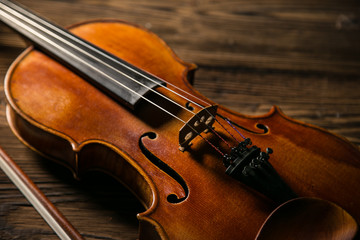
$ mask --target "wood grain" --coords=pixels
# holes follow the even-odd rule
[[[165,40],[183,60],[198,64],[199,70],[196,75],[195,85],[198,90],[211,99],[238,112],[254,115],[266,113],[273,104],[279,105],[286,114],[294,118],[326,128],[360,145],[360,23],[360,3],[354,0],[306,1],[282,0],[260,1],[227,0],[221,1],[174,1],[146,0],[102,1],[95,0],[59,1],[42,0],[34,1],[18,0],[23,4],[62,26],[67,26],[77,22],[95,18],[114,18],[126,20],[148,28]],[[136,213],[143,211],[142,207],[128,191],[111,179],[100,174],[91,174],[78,183],[67,170],[40,157],[21,144],[10,131],[5,118],[5,96],[1,90],[0,113],[0,144],[83,235],[87,239],[137,239],[137,227]],[[57,239],[57,237],[1,171],[0,176],[0,239]],[[22,51],[25,45],[21,38],[0,23],[0,75],[3,80],[7,69],[16,56]]]

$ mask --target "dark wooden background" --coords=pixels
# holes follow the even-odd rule
[[[101,18],[118,18],[144,26],[157,34],[167,42],[183,60],[196,63],[200,68],[196,75],[195,87],[206,96],[215,101],[239,112],[253,115],[266,113],[272,105],[279,105],[286,114],[294,118],[326,128],[347,138],[355,144],[360,145],[360,2],[356,0],[224,0],[220,1],[202,0],[163,1],[159,0],[75,0],[71,1],[49,0],[20,0],[18,1],[60,25],[65,26],[88,19]],[[137,239],[137,226],[136,213],[144,210],[128,191],[107,177],[98,175],[90,175],[80,183],[74,180],[68,171],[36,155],[20,143],[11,133],[5,119],[5,97],[2,90],[0,96],[0,144],[75,226],[88,239]],[[0,239],[57,239],[57,237],[2,172],[0,172]],[[0,23],[0,78],[3,79],[8,67],[25,46],[22,40],[4,25]]]

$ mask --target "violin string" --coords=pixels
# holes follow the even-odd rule
[[[219,148],[212,144],[209,140],[205,138],[200,134],[199,136],[213,148],[221,155],[224,157],[225,155]]]
[[[236,142],[240,143],[240,141],[232,134],[230,134],[232,133],[219,122],[221,121],[218,121],[215,117],[215,121],[229,134]],[[231,125],[229,126],[233,126],[228,122],[227,123]],[[231,148],[230,145],[229,147]]]
[[[137,93],[131,89],[122,84],[118,82],[114,79],[115,82],[119,84],[123,87],[132,92],[136,94],[147,101],[158,107],[163,111],[167,113],[173,117],[179,120],[185,124],[187,124],[186,122],[163,108],[152,102],[148,99]],[[128,78],[133,80],[145,87],[146,87],[151,90],[168,100],[180,107],[195,115],[199,118],[198,116],[186,108],[185,108],[179,104],[155,91],[154,90],[149,88],[136,80],[131,78],[127,75],[125,74]],[[230,147],[230,146],[215,130],[208,126],[218,137]],[[41,29],[54,37],[54,35],[50,33],[47,29],[45,29],[41,26],[38,25],[40,24],[35,23],[36,26],[37,24],[38,29],[40,28]],[[43,40],[46,41],[52,45],[57,45],[57,44],[47,39],[42,37]],[[23,24],[22,25],[19,21],[15,21],[19,24],[26,28],[30,31],[34,32],[34,30],[27,27]],[[17,14],[17,12],[14,13],[14,11],[10,9],[17,17],[23,20],[23,19],[22,15]],[[200,135],[197,131],[190,126],[193,131],[198,135]],[[207,109],[206,110],[210,115],[216,119]],[[195,102],[192,102],[196,105],[201,106]],[[73,47],[78,48],[72,44],[68,42],[71,45],[73,45]],[[56,36],[55,34],[55,38],[58,38],[57,34]],[[101,72],[102,74],[106,75],[105,73]],[[88,63],[87,65],[91,67]],[[120,72],[118,72],[122,74],[124,73]],[[109,75],[108,77],[112,79]],[[33,24],[34,25],[34,20],[33,22],[32,20]],[[42,36],[41,34],[38,36]],[[170,84],[174,86],[176,85]],[[72,56],[76,57],[75,55]],[[88,55],[91,56],[92,58],[92,55]]]
[[[215,135],[220,139],[230,148],[231,148],[230,144],[216,131],[212,128],[210,128]]]
[[[71,43],[67,41],[68,44],[87,55],[94,58],[98,61],[104,64],[123,75],[129,79],[146,88],[152,91],[156,94],[162,97],[183,109],[187,111],[196,116],[196,114],[173,100],[161,94],[153,89],[146,86],[140,82],[126,74],[116,69],[92,55],[90,55],[86,52]],[[83,61],[81,61],[91,67],[95,70],[108,77],[117,84],[119,84],[123,87],[144,99],[155,106],[156,106],[173,117],[179,120],[185,124],[187,124],[186,122],[178,117],[167,110],[149,100],[123,84],[117,81],[105,73],[94,68],[90,65]],[[105,54],[92,46],[87,44],[85,46],[91,48],[104,56],[105,56],[140,75],[145,78],[159,85],[157,82],[150,78],[120,62],[113,58],[109,55]],[[206,110],[221,126],[223,128],[228,131],[206,108],[200,104],[191,100],[171,89],[164,87],[168,90],[181,97],[189,102],[202,108]],[[51,27],[56,31],[62,30],[61,31],[80,43],[84,45],[86,43],[81,41],[72,35],[60,28],[55,28],[50,24],[41,18],[29,12],[28,14],[32,15],[47,25]],[[56,39],[64,41],[66,39],[62,39],[50,32],[48,30],[32,20],[31,21],[34,27],[36,25],[38,29],[42,29],[42,31],[52,36]],[[166,81],[163,81],[168,84],[185,93],[201,101],[206,104],[211,105],[203,100],[187,92],[173,84]],[[12,10],[12,9],[5,5],[14,15],[23,20],[23,16]],[[222,138],[219,134],[210,127],[209,127],[218,137],[230,147],[227,141]],[[45,38],[41,38],[46,41],[52,45],[56,45],[61,48],[59,45]],[[20,24],[31,32],[34,29],[30,29],[23,24]],[[191,127],[194,132],[198,135],[200,134]],[[77,58],[75,54],[67,53]],[[18,25],[21,22],[17,21]],[[78,58],[80,60],[82,58]],[[38,35],[41,36],[41,34]]]
[[[238,133],[243,139],[246,139],[244,135],[231,123],[230,119],[226,118],[223,119]]]
[[[186,125],[191,128],[192,131],[203,139],[205,139],[207,143],[208,143],[221,154],[223,155],[223,153],[207,140],[197,131],[190,125],[185,121],[175,115],[167,110],[158,105],[153,102],[135,91],[120,83],[122,87],[123,87],[137,95],[156,107],[157,107],[164,112],[168,114],[174,118],[180,121]],[[19,25],[31,32],[34,32],[33,29],[27,27],[27,26],[13,18],[0,9],[0,13],[1,12],[9,17]],[[52,46],[57,47],[57,44],[45,38],[43,38],[43,40],[49,42],[47,43],[54,45]],[[78,60],[92,67],[92,66],[81,60],[81,59],[74,55],[75,58],[78,58]],[[95,67],[94,70],[97,70]],[[102,73],[105,75],[105,73],[101,72]],[[108,77],[112,78],[109,76],[108,76]]]
[[[57,32],[66,36],[80,44],[92,50],[114,62],[120,65],[150,81],[154,83],[159,86],[161,85],[157,82],[145,75],[135,69],[128,66],[112,56],[113,55],[106,54],[102,51],[78,38],[61,27],[57,27],[53,24],[51,24],[42,18],[31,12],[23,9],[14,4],[14,8],[28,15],[27,17],[34,18],[38,21]],[[196,96],[169,82],[163,79],[159,79],[162,81],[178,90],[199,101],[206,105],[211,106],[211,104]],[[173,93],[187,101],[203,109],[206,107],[192,100],[167,87],[161,86],[167,90]],[[211,114],[208,110],[205,111],[209,114],[215,119],[217,118]],[[119,70],[109,66],[114,70],[119,72]],[[138,82],[128,76],[127,77],[133,81]],[[185,108],[188,111],[195,115],[194,113]],[[222,128],[226,128],[220,124]],[[146,85],[145,87],[149,89]],[[150,88],[150,90],[154,90]]]
[[[57,28],[41,18],[35,15],[30,12],[28,14],[33,16],[48,26],[49,26],[54,30],[58,32],[60,31],[64,34],[66,34],[74,40],[83,45],[96,51],[106,57],[117,63],[122,65],[138,74],[147,79],[153,82],[158,85],[160,85],[157,82],[143,74],[128,66],[123,64],[115,59],[110,55],[108,55],[97,49],[87,44],[61,28]],[[134,81],[168,100],[199,118],[201,118],[197,115],[181,105],[148,87],[144,85],[136,80],[121,72],[109,65],[107,66],[120,73],[124,75],[133,81]],[[208,111],[204,106],[196,102],[189,99],[175,91],[169,88],[165,88],[172,92],[199,107],[205,109],[207,113],[211,116],[220,124],[222,128],[229,132],[216,118],[213,114]],[[162,79],[161,80],[186,94],[208,105],[212,105],[205,101],[189,93],[175,85]],[[230,148],[229,143],[218,134],[211,126],[206,126],[215,134]],[[160,107],[160,109],[166,112],[172,116],[176,118],[184,123],[186,122],[180,119],[166,110]],[[40,24],[35,23],[38,27],[42,29],[49,34],[48,30],[43,28]],[[201,135],[199,133],[192,128],[197,135]],[[95,57],[92,55],[87,54],[89,57]],[[68,42],[71,45],[76,48],[78,48],[72,44]],[[146,99],[138,94],[136,94],[144,99]],[[56,34],[55,38],[59,38]],[[104,62],[98,59],[97,60],[104,63]],[[23,18],[22,17],[18,15],[19,18]],[[50,35],[54,36],[51,32]],[[146,101],[150,102],[147,98]],[[152,101],[151,103],[156,106]],[[120,83],[115,80],[118,84]],[[125,86],[121,84],[121,86]],[[130,88],[125,88],[128,89]]]
[[[55,31],[66,36],[76,42],[92,50],[114,62],[141,76],[146,79],[154,83],[159,86],[161,86],[160,84],[152,79],[133,68],[129,67],[128,65],[124,64],[115,58],[111,55],[104,52],[95,47],[90,44],[88,44],[81,39],[72,34],[68,31],[62,28],[50,23],[44,19],[29,11],[13,3],[9,2],[13,8],[25,15],[29,18],[35,19]],[[182,92],[195,99],[202,102],[206,105],[210,106],[211,104],[196,96],[167,81],[164,79],[160,79],[160,80]],[[205,107],[196,102],[189,99],[175,91],[167,87],[166,89],[192,103],[202,108]]]
[[[173,117],[184,123],[186,123],[185,121],[175,115],[158,105],[153,102],[135,91],[134,90],[119,82],[120,85],[129,91],[137,95],[155,106],[159,108],[163,111],[167,113]],[[21,26],[29,31],[34,33],[33,29],[32,29],[20,22],[13,18],[12,19],[15,23],[16,21],[18,25],[22,25]],[[38,36],[53,46],[53,47],[58,48],[59,46],[55,43],[51,41],[46,38],[41,37],[41,35]],[[78,58],[76,55],[72,55],[80,61],[97,71],[97,68],[95,68],[81,59],[82,58]],[[10,16],[4,12],[2,13],[5,14],[9,17],[11,18],[11,16]],[[101,72],[99,72],[105,75],[106,75],[105,73]],[[112,78],[111,77],[107,75],[110,78]],[[70,53],[69,53],[70,55],[72,54]],[[113,79],[114,81],[116,80],[114,79]],[[1,8],[0,10],[1,12]]]
[[[135,82],[143,87],[144,87],[170,102],[187,111],[194,115],[196,114],[194,113],[185,107],[155,90],[149,87],[135,79],[126,74],[111,66],[105,62],[98,59],[92,55],[85,51],[79,48],[63,38],[62,39],[58,37],[58,35],[52,33],[45,28],[33,21],[33,26],[37,26],[37,28],[42,30],[45,33],[53,37],[58,40],[60,40],[63,42],[67,42],[67,44],[71,46],[75,49],[92,58],[98,61],[127,78],[134,82]],[[118,84],[123,87],[126,86],[115,79],[111,77],[102,71],[99,71],[99,70],[92,67],[93,69],[102,74],[105,76],[109,77],[115,84]],[[14,14],[17,15],[18,19],[23,17],[15,12]],[[73,57],[77,55],[68,52],[68,54],[72,55]],[[67,51],[65,49],[58,45],[63,51]],[[53,45],[57,45],[55,42]],[[86,65],[90,66],[90,63]],[[125,88],[128,90],[131,88]],[[46,42],[50,43],[49,41]],[[44,37],[43,40],[45,40]]]
[[[205,107],[197,103],[175,91],[167,87],[163,86],[154,80],[133,68],[123,63],[111,55],[104,52],[78,38],[74,35],[64,29],[60,27],[57,27],[53,24],[51,24],[42,18],[22,8],[21,8],[14,4],[13,8],[25,15],[32,20],[33,24],[42,29],[43,32],[47,32],[47,34],[51,35],[56,38],[59,39],[58,35],[54,35],[45,28],[39,24],[35,22],[34,18],[35,19],[40,22],[45,26],[59,33],[64,35],[83,46],[90,49],[114,62],[115,63],[120,65],[146,79],[156,84],[177,95],[187,101],[202,108]],[[64,40],[68,42],[68,44],[85,54],[100,62],[108,67],[121,74],[124,74],[117,69],[109,65],[105,62],[86,52],[80,49],[79,48],[63,38],[59,40]],[[212,105],[205,101],[189,93],[175,85],[163,79],[159,79],[169,85],[185,93],[190,96],[199,100],[208,105]],[[125,74],[126,77],[131,80],[141,85],[141,83],[135,79]],[[151,88],[144,86],[150,90]],[[18,15],[19,19],[22,17]],[[187,109],[181,106],[182,108]]]

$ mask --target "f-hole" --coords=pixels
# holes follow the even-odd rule
[[[266,132],[267,134],[269,130],[268,127],[262,124],[259,123],[255,126],[258,128],[263,130],[265,135]]]
[[[177,182],[178,182],[183,189],[185,194],[184,198],[180,198],[175,194],[171,194],[167,196],[167,201],[174,204],[179,203],[185,200],[188,196],[189,192],[188,187],[186,183],[182,177],[174,170],[160,159],[147,149],[142,141],[143,137],[147,137],[150,139],[155,139],[157,134],[153,132],[149,132],[142,135],[139,140],[139,146],[143,154],[156,166],[163,171]]]

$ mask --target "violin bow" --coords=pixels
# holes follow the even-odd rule
[[[58,236],[61,240],[81,240],[83,239],[79,232],[71,225],[68,221],[60,212],[41,191],[31,180],[10,157],[0,146],[0,167],[3,171],[37,211]]]

